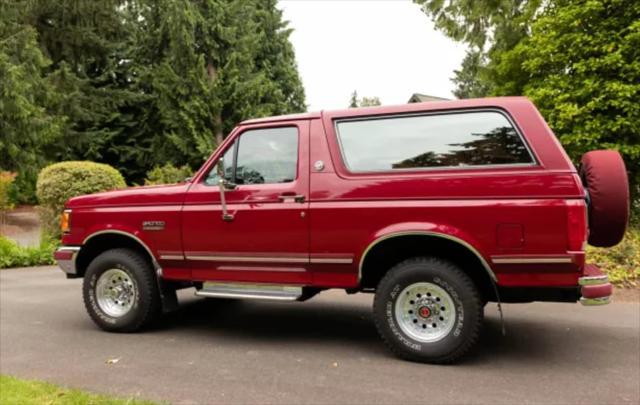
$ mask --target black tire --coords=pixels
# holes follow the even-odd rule
[[[161,301],[155,273],[151,264],[145,257],[130,249],[120,248],[103,252],[92,260],[86,271],[83,283],[83,297],[86,309],[93,321],[104,330],[112,332],[135,332],[147,326],[157,319],[161,313]],[[104,311],[100,306],[96,297],[96,287],[101,275],[112,269],[122,270],[128,275],[136,291],[132,306],[127,313],[120,316],[113,316]]]
[[[473,347],[479,336],[483,318],[483,301],[474,283],[465,273],[452,263],[438,258],[424,257],[416,257],[402,262],[390,269],[378,284],[374,302],[374,320],[381,337],[394,354],[406,360],[435,364],[450,363],[459,359]],[[437,341],[427,342],[418,340],[405,332],[396,318],[396,302],[407,287],[416,283],[431,283],[445,291],[453,303],[456,315],[449,332]]]

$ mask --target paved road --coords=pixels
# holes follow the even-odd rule
[[[183,403],[489,403],[494,404],[555,403],[640,403],[640,305],[636,302],[615,303],[606,307],[584,308],[576,304],[548,304],[506,305],[507,337],[502,337],[495,306],[488,307],[486,325],[479,349],[462,364],[451,366],[431,366],[400,361],[391,356],[379,341],[370,316],[371,295],[348,296],[342,292],[326,292],[305,303],[265,303],[241,301],[213,301],[194,298],[189,290],[184,292],[182,309],[166,318],[162,326],[143,334],[111,334],[99,331],[85,314],[80,295],[81,280],[66,280],[58,270],[47,268],[0,271],[0,372],[26,378],[35,378],[98,392]],[[114,364],[107,364],[107,359],[120,359]]]

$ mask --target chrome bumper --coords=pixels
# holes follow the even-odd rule
[[[77,275],[76,263],[75,263],[77,254],[80,250],[80,246],[60,246],[54,253],[54,258],[62,271],[64,271],[67,275],[72,277]]]
[[[608,279],[608,276],[601,271],[597,266],[589,264],[585,266],[585,275],[579,278],[579,284],[581,287],[581,294],[580,303],[588,306],[601,305],[605,305],[610,302],[610,298],[613,292],[613,288]]]

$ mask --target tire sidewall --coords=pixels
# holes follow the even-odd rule
[[[117,331],[126,329],[139,323],[144,315],[145,297],[146,296],[139,278],[140,269],[125,256],[110,254],[112,252],[107,252],[102,255],[98,256],[89,266],[85,275],[83,287],[83,293],[87,309],[93,320],[97,323],[104,329]],[[111,269],[118,269],[123,271],[128,274],[132,281],[136,292],[134,302],[130,310],[124,315],[120,317],[113,317],[104,312],[98,304],[96,293],[97,283],[101,275]]]
[[[397,269],[392,276],[378,287],[375,300],[375,311],[379,321],[381,331],[389,342],[396,342],[395,347],[404,357],[422,359],[437,360],[457,351],[467,343],[477,324],[481,306],[476,297],[454,271],[444,271],[438,266],[429,266],[424,263],[412,263]],[[434,342],[423,342],[416,340],[402,330],[395,315],[395,306],[401,292],[411,284],[426,282],[439,286],[449,294],[453,302],[456,315],[454,326],[449,333],[439,340]]]

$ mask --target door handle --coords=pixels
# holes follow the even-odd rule
[[[306,196],[293,193],[282,193],[278,198],[283,202],[293,202],[302,203],[305,201],[305,197]]]

